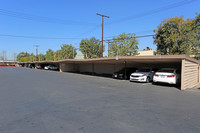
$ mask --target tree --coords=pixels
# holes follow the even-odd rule
[[[80,45],[80,50],[83,54],[85,59],[92,58],[99,58],[101,55],[101,44],[98,39],[97,39],[94,37],[90,38],[89,40],[87,39],[85,39],[81,40]]]
[[[194,26],[195,24],[194,29],[196,29],[196,32],[198,41],[196,45],[197,45],[196,53],[195,57],[196,59],[200,59],[200,14],[195,14],[198,16],[195,17],[194,24]]]
[[[36,57],[32,52],[29,57],[29,62],[33,62],[36,61]]]
[[[195,24],[194,20],[190,19],[183,20],[185,19],[182,17],[176,17],[174,18],[169,18],[165,20],[164,19],[160,25],[159,25],[157,30],[154,30],[155,34],[154,39],[154,44],[158,45],[157,46],[157,54],[185,54],[189,55],[196,54],[197,51],[196,50],[198,46],[197,32],[196,31]]]
[[[80,43],[80,50],[84,56],[85,60],[86,59],[88,58],[89,50],[89,40],[87,39],[82,39]]]
[[[109,47],[109,52],[108,50],[109,56],[117,56],[115,55],[124,56],[129,56],[138,55],[138,51],[137,53],[138,47],[138,42],[136,38],[135,39],[135,34],[130,34],[132,33],[127,34],[123,33],[116,37],[113,37],[113,41],[111,43]]]
[[[30,57],[26,56],[27,57],[22,57],[20,61],[21,62],[29,62],[30,61]]]
[[[199,40],[200,38],[200,14],[197,14],[196,18],[195,16],[195,22],[194,20],[195,26],[195,27],[197,30],[197,36]]]
[[[53,61],[54,59],[54,54],[53,50],[49,49],[46,51],[45,59],[48,61]]]
[[[59,52],[61,53],[62,59],[74,59],[74,57],[75,57],[77,53],[76,54],[76,49],[70,44],[71,45],[66,44],[68,45],[64,44],[61,46],[61,50]]]
[[[45,55],[41,54],[39,54],[38,57],[39,61],[45,61]]]
[[[17,56],[17,61],[22,62],[29,62],[30,60],[30,54],[27,52],[20,52]]]
[[[17,56],[17,61],[20,61],[21,63],[21,59],[24,55],[24,52],[20,52]]]
[[[61,50],[56,50],[58,51],[54,52],[54,61],[58,61],[63,59],[62,58]]]

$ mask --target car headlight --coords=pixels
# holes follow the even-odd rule
[[[144,74],[139,77],[143,77],[147,75],[145,74]]]

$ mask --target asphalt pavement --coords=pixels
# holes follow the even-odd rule
[[[183,91],[171,86],[156,85],[141,83],[135,83],[127,81],[101,77],[70,73],[63,73],[52,71],[39,70],[24,68],[0,68],[0,133],[200,133],[200,90],[194,89]]]

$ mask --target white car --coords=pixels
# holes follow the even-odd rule
[[[154,74],[153,79],[153,83],[165,83],[172,84],[176,84],[180,83],[180,70],[178,70],[174,68],[163,68],[161,69]]]
[[[144,82],[148,82],[147,83],[153,80],[153,76],[155,72],[154,72],[152,68],[142,68],[144,69],[139,69],[139,70],[135,72],[130,75],[130,81]]]
[[[56,66],[50,65],[46,66],[43,68],[46,70],[56,70],[60,69]]]

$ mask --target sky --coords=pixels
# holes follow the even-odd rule
[[[14,53],[18,54],[23,51],[36,54],[34,45],[39,45],[38,49],[39,53],[45,54],[48,49],[56,50],[60,49],[60,46],[64,44],[73,44],[78,50],[80,41],[83,39],[94,37],[101,40],[102,31],[101,27],[102,17],[95,14],[98,13],[109,16],[111,18],[104,18],[104,40],[108,39],[112,39],[113,36],[117,36],[122,33],[134,33],[138,36],[152,35],[154,34],[153,30],[157,29],[161,21],[170,17],[176,17],[184,16],[184,18],[194,19],[196,15],[195,13],[200,13],[200,0],[128,0],[0,0],[0,57],[5,50],[8,59],[14,59]],[[149,47],[156,51],[156,46],[153,42],[153,37],[142,37],[138,38],[137,37],[139,50],[142,50]],[[107,48],[108,44],[104,41],[105,49],[104,55],[107,55]]]

